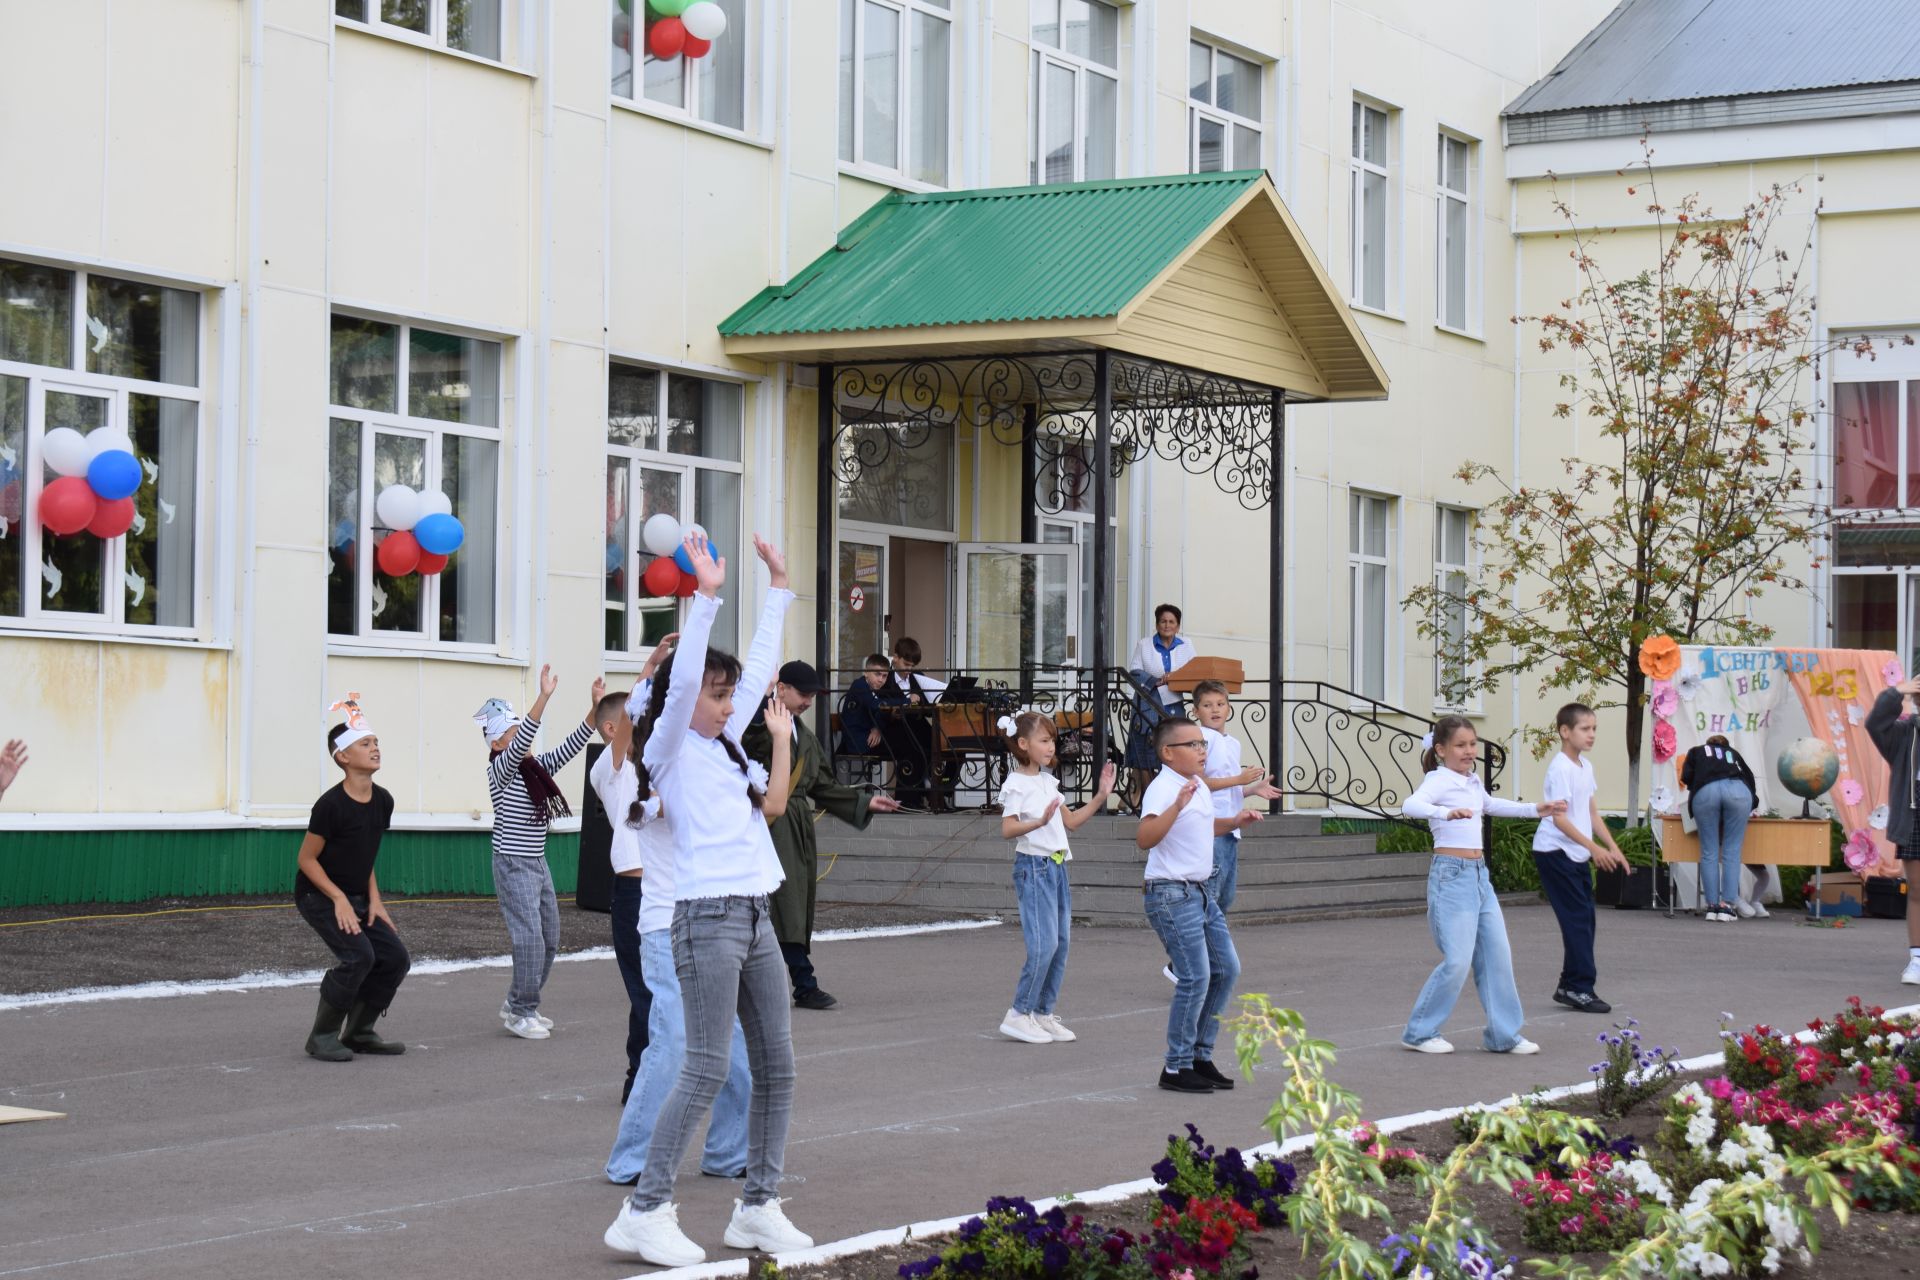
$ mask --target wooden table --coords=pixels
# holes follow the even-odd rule
[[[1830,829],[1827,820],[1750,817],[1740,853],[1741,864],[1815,867],[1815,918],[1819,918],[1819,889],[1821,874],[1831,859]],[[1698,863],[1701,855],[1698,833],[1685,833],[1680,815],[1662,815],[1661,861],[1668,863]]]

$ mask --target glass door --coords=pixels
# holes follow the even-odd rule
[[[957,546],[958,598],[957,650],[961,668],[999,680],[1011,680],[1008,674],[1030,668],[1051,669],[1072,668],[1080,651],[1079,548],[1071,543],[962,543]]]
[[[856,678],[867,656],[885,651],[884,619],[886,615],[885,584],[887,580],[888,542],[885,537],[841,536],[838,545],[836,584],[836,628],[835,673],[822,673],[830,687],[843,688]]]

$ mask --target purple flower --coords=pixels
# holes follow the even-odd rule
[[[934,1274],[940,1268],[941,1258],[937,1255],[917,1263],[903,1264],[898,1269],[898,1273],[902,1280],[921,1280]]]

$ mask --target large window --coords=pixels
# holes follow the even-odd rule
[[[726,14],[726,29],[700,57],[679,54],[669,59],[656,58],[648,48],[644,0],[608,0],[610,16],[611,86],[612,95],[732,130],[744,131],[748,129],[750,45],[754,36],[752,19],[757,15],[751,0],[714,0]],[[640,54],[639,83],[635,82],[635,54]]]
[[[641,532],[649,517],[664,514],[679,522],[699,522],[729,561],[737,583],[753,560],[751,547],[743,543],[741,504],[744,389],[738,384],[619,363],[610,366],[607,420],[607,482],[605,516],[604,644],[608,654],[627,655],[649,652],[664,636],[679,629],[681,599],[650,594],[642,579],[651,557],[642,544]],[[729,591],[714,630],[717,644],[731,648],[738,633],[738,587]]]
[[[1198,40],[1190,42],[1189,107],[1188,120],[1190,173],[1262,168],[1262,71],[1258,65]]]
[[[197,549],[203,424],[202,301],[199,292],[110,275],[0,258],[0,625],[190,635],[197,624]],[[100,501],[86,475],[90,453],[132,451],[141,471],[128,514],[124,504]],[[76,495],[98,512],[95,525],[61,536],[42,526],[46,490],[60,481],[54,504]],[[46,449],[48,433],[64,429],[93,442],[84,453],[63,433]]]
[[[1350,546],[1349,555],[1351,612],[1350,629],[1351,678],[1353,690],[1374,700],[1388,701],[1391,599],[1392,594],[1395,499],[1353,491],[1350,495]]]
[[[1890,365],[1914,363],[1911,356],[1899,351],[1885,354],[1875,367],[1880,381],[1844,380],[1866,369],[1839,365],[1833,390],[1833,504],[1842,517],[1835,531],[1832,624],[1836,647],[1889,650],[1899,653],[1908,671],[1920,670],[1920,373],[1904,379],[1885,377]]]
[[[379,33],[428,42],[498,62],[504,57],[505,0],[335,0],[335,15],[361,23]]]
[[[917,531],[951,533],[954,529],[955,497],[955,460],[954,431],[950,425],[917,422],[908,424],[869,422],[844,426],[837,442],[847,473],[858,472],[859,479],[839,485],[839,518],[909,533]]]
[[[1477,143],[1442,132],[1437,139],[1436,229],[1436,321],[1445,327],[1463,332],[1480,332],[1475,236],[1477,223],[1473,194],[1477,187]]]
[[[329,466],[326,526],[331,565],[327,589],[328,632],[336,637],[491,647],[496,637],[498,513],[502,410],[502,343],[394,322],[337,313],[332,316],[329,371]],[[461,522],[465,539],[442,566],[428,560],[408,573],[390,574],[382,567],[378,546],[394,533],[377,499],[395,485],[404,485]]]
[[[1452,709],[1477,709],[1478,697],[1467,688],[1474,670],[1465,653],[1469,613],[1465,598],[1470,585],[1473,513],[1465,509],[1442,506],[1436,508],[1435,550],[1435,588],[1445,599],[1442,634],[1435,641],[1435,705]]]
[[[1031,87],[1033,127],[1031,142],[1030,182],[1055,183],[1116,177],[1118,169],[1119,82],[1118,77],[1119,14],[1116,8],[1099,0],[1031,0],[1033,77]]]
[[[845,163],[879,169],[936,186],[948,183],[950,96],[953,39],[952,0],[840,0],[839,157]]]
[[[1079,652],[1067,655],[1067,661],[1080,666],[1093,665],[1094,607],[1094,494],[1090,443],[1064,444],[1058,458],[1040,469],[1030,501],[1044,513],[1038,516],[1039,540],[1044,543],[1073,544],[1079,549]],[[1119,575],[1117,531],[1118,515],[1110,515],[1107,539],[1108,572],[1108,598],[1113,599],[1113,582]],[[1110,628],[1108,663],[1119,662],[1129,639]]]
[[[1395,180],[1392,167],[1394,162],[1396,112],[1362,100],[1352,102],[1350,192],[1351,297],[1356,303],[1378,310],[1389,310],[1394,290],[1393,236],[1396,226],[1393,208]]]

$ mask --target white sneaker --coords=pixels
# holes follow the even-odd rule
[[[1163,975],[1168,981],[1177,985],[1178,979],[1176,975],[1169,965],[1163,967],[1162,971]]]
[[[543,1040],[549,1038],[551,1034],[548,1028],[542,1025],[536,1017],[530,1015],[509,1019],[505,1024],[505,1029],[519,1037],[531,1040]]]
[[[531,1017],[541,1026],[550,1030],[554,1025],[553,1020],[536,1012]],[[510,1022],[513,1018],[510,1007],[510,1003],[504,1001],[498,1014],[503,1022]]]
[[[1761,914],[1755,905],[1742,898],[1735,904],[1738,915],[1745,919],[1752,919]]]
[[[1036,1014],[1031,1016],[1034,1022],[1055,1041],[1068,1042],[1077,1040],[1076,1034],[1062,1024],[1056,1015],[1050,1014],[1042,1015]]]
[[[1540,1046],[1522,1037],[1509,1049],[1501,1052],[1514,1055],[1533,1055],[1540,1053]]]
[[[1920,957],[1913,957],[1909,962],[1902,974],[1901,983],[1911,985],[1920,985]]]
[[[1754,917],[1759,918],[1770,918],[1770,913],[1762,903],[1756,901],[1750,904]]]
[[[773,1199],[761,1205],[749,1207],[737,1200],[735,1211],[723,1238],[728,1247],[736,1249],[756,1249],[768,1253],[790,1252],[811,1247],[814,1242],[812,1238],[796,1229],[781,1210],[781,1199]]]
[[[1703,918],[1707,922],[1717,923],[1725,921],[1730,921],[1732,918],[1716,911],[1708,911]]]
[[[1454,1052],[1454,1046],[1442,1037],[1434,1036],[1417,1043],[1402,1042],[1403,1047],[1412,1051],[1431,1054],[1446,1054]]]
[[[1047,1030],[1040,1026],[1031,1014],[1023,1014],[1010,1009],[999,1028],[1001,1034],[1023,1042],[1040,1044],[1053,1042],[1054,1038]]]
[[[608,1248],[639,1255],[646,1262],[665,1267],[677,1267],[694,1265],[705,1261],[705,1252],[681,1231],[677,1222],[677,1205],[667,1203],[645,1213],[635,1211],[630,1200],[623,1202],[619,1215],[602,1236]]]

